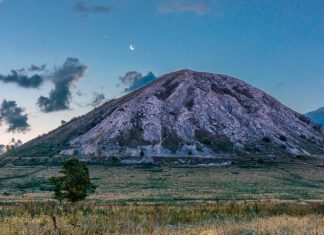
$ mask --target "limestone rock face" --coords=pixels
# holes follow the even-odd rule
[[[106,104],[109,115],[106,113],[100,122],[84,133],[70,140],[70,148],[75,151],[65,151],[65,153],[72,152],[84,156],[108,157],[113,156],[132,156],[149,155],[153,156],[190,155],[204,156],[209,155],[222,156],[251,153],[266,154],[323,154],[323,128],[312,123],[305,117],[283,105],[279,101],[262,91],[249,85],[242,81],[229,76],[207,73],[201,73],[188,70],[181,70],[161,77],[146,87],[120,98],[117,106]],[[109,106],[114,106],[113,111]]]

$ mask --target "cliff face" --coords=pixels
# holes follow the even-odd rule
[[[262,91],[251,86],[242,81],[229,76],[183,70],[163,76],[153,83],[143,89],[128,95],[129,99],[121,98],[118,107],[95,126],[85,133],[70,140],[70,147],[61,154],[72,154],[101,156],[106,157],[114,155],[131,156],[137,156],[141,154],[158,156],[183,155],[232,155],[246,153],[275,154],[317,154],[323,152],[323,131],[320,127],[313,124],[304,116],[293,111]]]
[[[286,107],[277,100],[264,92],[230,76],[182,70],[161,77],[149,85],[115,100],[110,101],[89,113],[70,122],[46,135],[37,138],[24,145],[8,155],[31,157],[56,154],[100,157],[119,156],[221,156],[233,156],[239,154],[279,155],[316,154],[324,154],[324,131],[321,127],[311,122],[304,116]]]

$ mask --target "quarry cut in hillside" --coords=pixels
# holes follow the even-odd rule
[[[50,149],[52,154],[73,155],[101,158],[116,156],[231,156],[250,154],[271,155],[307,155],[324,153],[324,132],[322,127],[313,123],[306,117],[290,109],[268,94],[238,79],[224,75],[198,72],[187,70],[181,70],[161,77],[149,85],[122,97],[108,102],[84,116],[75,119],[63,126],[26,144],[15,151],[26,156],[40,155]]]

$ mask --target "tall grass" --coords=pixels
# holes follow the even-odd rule
[[[254,202],[243,202],[221,203],[198,205],[180,205],[158,204],[154,205],[144,204],[113,205],[91,202],[84,202],[76,204],[65,204],[61,206],[53,202],[41,203],[34,202],[15,204],[0,204],[0,234],[69,234],[73,235],[94,234],[223,234],[242,234],[248,232],[254,232],[258,234],[323,234],[324,224],[324,206],[323,202],[291,203],[267,202]]]

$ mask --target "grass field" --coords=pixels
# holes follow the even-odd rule
[[[323,161],[311,161],[292,159],[284,163],[272,165],[262,164],[247,165],[243,164],[222,168],[212,167],[208,168],[198,167],[184,167],[173,165],[154,166],[132,165],[89,165],[90,173],[94,184],[98,186],[95,194],[90,196],[89,199],[107,202],[169,202],[186,201],[191,202],[202,201],[206,202],[242,200],[260,200],[264,199],[279,200],[324,200],[324,166]],[[47,200],[51,198],[50,187],[47,181],[48,177],[58,174],[59,166],[16,166],[8,165],[0,168],[0,201]]]
[[[0,205],[0,234],[71,234],[76,235],[91,234],[218,234],[222,235],[231,234],[287,234],[298,235],[307,234],[322,235],[324,231],[324,205],[320,203],[290,203],[264,202],[220,203],[195,205],[191,204],[156,204],[152,205],[144,204],[138,204],[113,205],[91,202],[83,202],[75,205],[69,204],[62,205],[46,202],[28,202],[23,203],[5,204]]]
[[[50,186],[47,181],[48,177],[58,174],[59,166],[19,166],[7,165],[0,168],[0,234],[155,234],[254,234],[309,234],[324,235],[324,167],[322,160],[290,159],[280,164],[244,163],[224,168],[184,167],[173,165],[154,166],[132,165],[89,165],[92,180],[98,187],[95,194],[91,195],[86,201],[76,205],[66,203],[61,206],[51,199]]]

